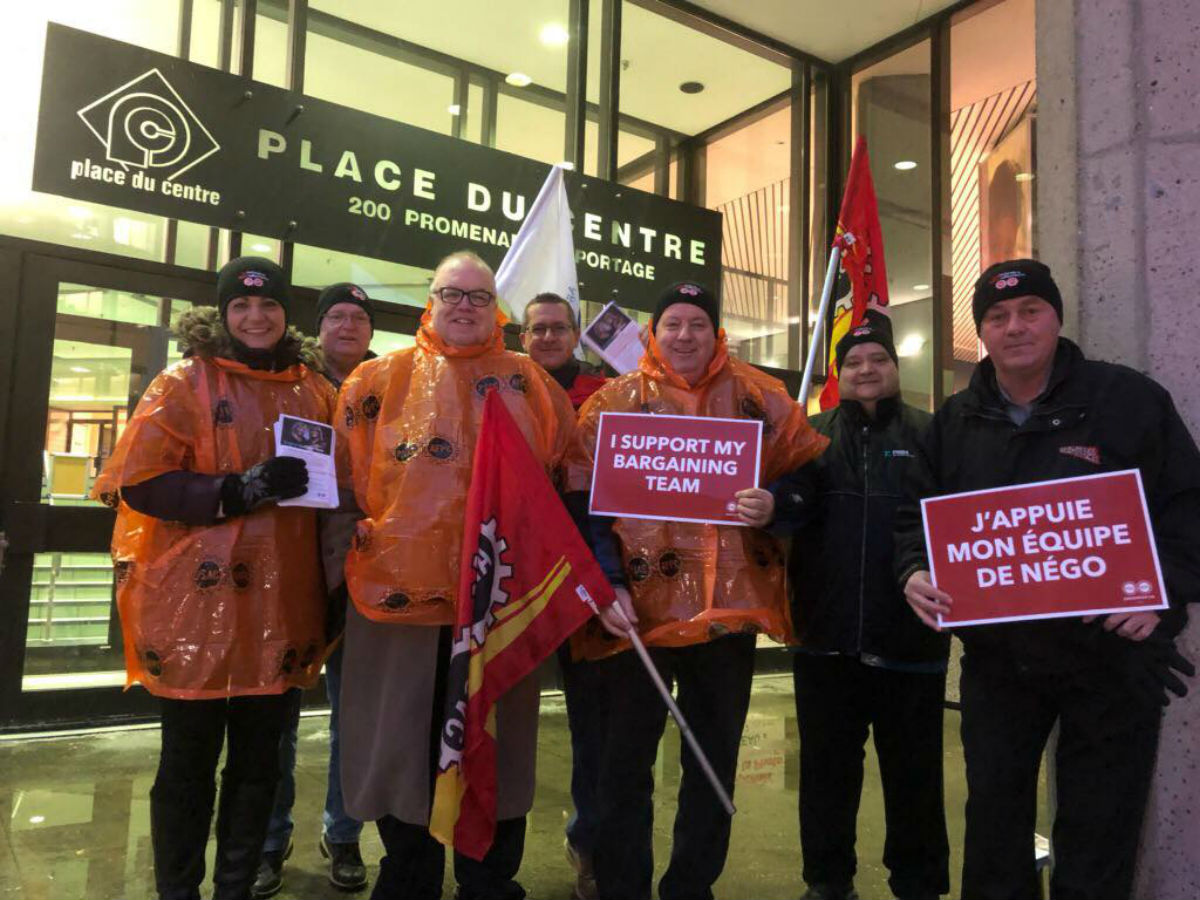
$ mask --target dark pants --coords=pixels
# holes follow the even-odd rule
[[[600,896],[612,900],[650,898],[652,881],[653,769],[668,712],[663,701],[634,651],[627,651],[594,664],[609,699],[608,730],[599,784],[600,816],[594,849],[594,867]],[[750,699],[754,663],[755,637],[735,634],[708,643],[680,648],[654,648],[649,652],[667,685],[678,684],[677,702],[722,784],[732,797],[739,747]],[[681,751],[681,776],[670,863],[658,887],[661,900],[702,900],[713,897],[711,887],[724,869],[732,824],[691,751],[685,747]]]
[[[1053,861],[1051,896],[1057,900],[1120,900],[1130,895],[1139,834],[1156,754],[1161,708],[1137,697],[1115,670],[1101,662],[1064,673],[1038,674],[1006,657],[967,651],[961,680],[962,732],[968,792],[962,893],[964,900],[1022,900],[1038,896],[1032,843],[1036,817],[1038,772],[1044,748],[1056,720],[1059,730],[1055,762],[1056,814],[1052,834]]]
[[[883,788],[886,829],[884,863],[890,871],[889,886],[897,897],[935,896],[949,891],[949,851],[944,809],[942,752],[945,674],[900,672],[866,665],[856,658],[797,653],[794,658],[794,683],[800,741],[800,824],[804,880],[809,884],[850,885],[856,871],[856,826],[864,775],[864,747],[870,730],[873,734]]]
[[[442,895],[445,861],[445,847],[429,834],[428,826],[407,823],[389,815],[375,821],[386,854],[380,861],[380,872],[371,895],[372,900],[438,900]],[[523,900],[526,891],[515,880],[523,855],[526,818],[498,820],[492,846],[482,861],[475,861],[458,853],[454,853],[454,871],[458,889],[457,900]],[[429,760],[430,797],[433,797],[439,756],[451,638],[450,627],[441,627],[439,635],[439,647],[431,713]]]
[[[246,898],[254,881],[279,776],[278,757],[280,737],[286,725],[293,692],[277,695],[237,697],[226,700],[162,700],[162,744],[159,766],[151,794],[151,827],[157,889],[161,898],[198,898],[205,871],[204,857],[216,795],[215,774],[222,747],[228,744],[216,824],[217,844],[214,877],[214,900]]]
[[[558,654],[563,683],[572,752],[571,793],[574,811],[567,824],[566,834],[573,847],[589,858],[593,851],[598,814],[598,783],[604,745],[607,734],[606,701],[601,679],[597,677],[597,666],[588,660],[571,661],[569,645],[563,644]]]
[[[389,815],[376,822],[386,853],[381,861],[379,874],[371,900],[437,900],[441,897],[445,865],[445,847],[430,835],[427,827],[403,822]],[[454,872],[460,900],[521,900],[526,896],[523,888],[514,880],[522,861],[526,824],[525,817],[498,821],[494,841],[483,861],[476,861],[458,853],[454,853]]]

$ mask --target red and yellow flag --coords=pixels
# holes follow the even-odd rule
[[[852,290],[849,295],[838,298],[833,313],[832,333],[828,347],[827,381],[819,398],[822,411],[838,405],[839,399],[835,349],[840,339],[861,323],[868,307],[886,306],[888,302],[887,276],[877,200],[872,180],[865,138],[860,134],[853,153],[833,244],[841,248],[841,268],[849,278]]]
[[[445,723],[442,730],[434,801],[429,830],[439,841],[474,859],[482,859],[493,842],[496,820],[496,701],[530,673],[593,614],[593,606],[608,606],[615,598],[609,584],[497,391],[487,395],[468,493],[457,608],[447,682]]]

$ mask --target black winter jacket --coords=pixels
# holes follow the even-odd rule
[[[858,402],[849,400],[811,419],[815,429],[831,439],[830,447],[817,460],[777,482],[771,488],[776,500],[775,533],[795,535],[789,567],[793,618],[803,650],[851,655],[873,664],[924,664],[935,671],[946,663],[949,637],[926,628],[909,608],[895,580],[892,561],[894,515],[903,495],[904,480],[920,437],[932,419],[929,414],[891,398],[877,404],[876,418],[870,419]]]
[[[968,387],[947,400],[935,416],[912,464],[907,496],[897,513],[895,571],[901,586],[913,571],[928,568],[919,500],[924,497],[1135,468],[1140,470],[1172,612],[1164,617],[1165,630],[1176,634],[1186,620],[1183,605],[1200,599],[1200,452],[1177,412],[1168,392],[1153,380],[1127,367],[1086,359],[1075,343],[1060,337],[1051,379],[1028,419],[1020,428],[1009,418],[989,358],[980,363]],[[968,652],[991,649],[1044,671],[1062,671],[1093,660],[1098,649],[1125,641],[1075,617],[962,628],[956,631]]]

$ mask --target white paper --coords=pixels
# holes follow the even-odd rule
[[[308,474],[308,488],[304,494],[294,498],[280,501],[278,506],[297,506],[334,509],[338,507],[339,501],[334,454],[336,435],[332,427],[326,424],[283,414],[274,425],[276,456],[298,458],[305,461]]]
[[[639,325],[614,302],[609,302],[583,331],[582,340],[610,366],[620,374],[625,374],[636,369],[645,349],[641,341]]]

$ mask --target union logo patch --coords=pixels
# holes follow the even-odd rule
[[[1095,465],[1100,465],[1101,463],[1099,448],[1095,446],[1073,445],[1059,447],[1059,452],[1064,455],[1071,456],[1086,461]]]

